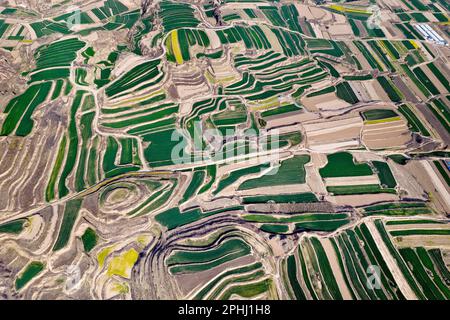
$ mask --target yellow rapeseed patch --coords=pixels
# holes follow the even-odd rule
[[[173,52],[176,60],[177,64],[181,64],[183,63],[183,59],[181,51],[178,40],[178,35],[177,30],[173,30],[171,34],[171,39]]]
[[[249,109],[252,111],[262,111],[276,106],[280,106],[281,105],[278,97],[276,96],[268,98],[257,102],[250,103],[249,105]]]
[[[373,124],[384,123],[398,121],[402,119],[399,117],[392,117],[390,118],[381,119],[375,120],[367,120],[363,123],[368,124]]]
[[[379,46],[381,46],[384,50],[389,56],[391,60],[395,60],[395,58],[393,54],[387,47],[383,41],[379,40],[377,42]]]
[[[111,261],[108,267],[107,275],[110,276],[114,275],[118,275],[125,278],[130,278],[131,274],[131,270],[137,260],[139,255],[137,251],[132,248],[124,253],[120,256],[114,257]]]
[[[100,252],[97,257],[98,265],[99,263],[100,268],[102,268],[107,257],[111,251],[112,251],[113,247],[107,247]]]
[[[125,283],[121,283],[116,282],[114,285],[113,290],[121,294],[125,294],[129,292],[129,288],[128,284],[124,282]]]
[[[211,83],[213,84],[217,82],[216,81],[214,77],[210,72],[209,70],[206,70],[204,76],[205,74],[206,79]]]
[[[410,40],[410,42],[414,47],[415,49],[419,48],[419,46],[414,40]]]
[[[165,91],[162,89],[158,89],[160,90],[155,91],[150,94],[145,95],[140,97],[130,99],[114,104],[109,107],[113,108],[126,106],[132,103],[135,103],[146,100],[154,96],[162,94]]]
[[[330,5],[330,8],[337,11],[347,13],[367,14],[370,14],[370,12],[366,10],[342,6],[343,5]]]

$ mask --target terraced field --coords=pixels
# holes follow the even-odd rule
[[[450,298],[450,127],[449,8],[446,1],[271,1],[109,0],[82,2],[57,0],[47,5],[13,0],[0,5],[0,297],[15,299],[178,299],[211,300],[248,299],[337,300],[446,300]]]

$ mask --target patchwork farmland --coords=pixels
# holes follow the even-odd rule
[[[109,0],[82,2],[57,0],[52,2],[7,0],[0,3],[0,295],[6,299],[181,299],[204,300],[252,299],[275,300],[448,300],[450,296],[450,8],[446,0],[290,1],[241,1]],[[377,283],[369,283],[374,271]],[[70,269],[80,275],[75,280]]]

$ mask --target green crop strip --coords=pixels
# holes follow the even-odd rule
[[[57,251],[60,250],[66,246],[71,236],[72,231],[78,216],[83,200],[81,199],[75,199],[69,201],[66,203],[62,220],[57,239],[53,247],[53,251]]]

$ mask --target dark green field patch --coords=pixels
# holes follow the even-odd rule
[[[239,186],[238,190],[244,190],[263,187],[282,185],[297,184],[301,184],[305,183],[306,174],[304,166],[306,164],[310,161],[310,157],[307,155],[301,155],[283,161],[280,166],[273,169],[268,172],[261,177],[253,179],[248,180],[244,182]]]
[[[397,184],[395,179],[390,169],[388,164],[386,162],[376,161],[372,161],[373,165],[374,165],[378,172],[378,176],[383,187],[391,188],[395,188]]]
[[[43,271],[44,267],[43,263],[37,261],[33,261],[28,265],[27,266],[23,272],[15,281],[15,286],[16,290],[20,290],[21,289],[29,282],[40,273]]]
[[[376,184],[373,184],[369,185],[363,185],[343,186],[339,186],[327,187],[327,191],[335,195],[348,195],[367,194],[386,193],[390,193],[395,194],[397,190],[390,188],[383,188]]]
[[[368,121],[385,119],[388,118],[397,117],[398,115],[397,113],[392,110],[388,109],[373,109],[366,111],[362,112],[363,118]]]
[[[289,228],[287,225],[277,224],[265,224],[261,225],[260,229],[265,232],[270,233],[278,234],[279,233],[284,233],[288,232]]]
[[[19,234],[23,231],[24,226],[27,221],[26,219],[20,219],[18,220],[17,220],[0,225],[0,233]]]
[[[77,218],[78,218],[78,214],[82,204],[82,199],[75,199],[67,202],[64,211],[64,213],[56,242],[53,247],[53,251],[57,251],[65,247],[69,240],[74,226]]]
[[[87,228],[81,238],[83,243],[84,248],[86,252],[90,252],[96,245],[98,240],[98,237],[95,231],[91,228]]]
[[[355,164],[351,153],[345,152],[340,152],[333,154],[327,156],[328,160],[327,165],[319,170],[320,174],[323,178],[337,177],[358,176],[368,176],[373,174],[373,173],[370,167],[367,163]]]

